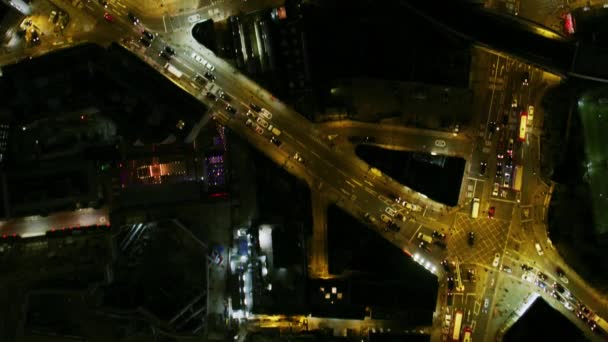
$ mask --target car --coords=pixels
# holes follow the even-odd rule
[[[488,218],[493,219],[495,215],[495,207],[493,206],[489,208],[488,213]]]
[[[219,97],[224,100],[228,102],[231,100],[231,97],[227,95],[224,91],[219,91],[218,94]]]
[[[475,239],[475,233],[471,231],[470,233],[469,231],[468,238],[468,245],[472,247],[474,245]]]
[[[502,176],[503,166],[502,162],[497,162],[496,172],[496,176]]]
[[[521,269],[524,271],[530,271],[534,269],[530,266],[526,264],[521,264]]]
[[[455,282],[454,277],[450,276],[451,277],[447,277],[447,287],[448,291],[453,291],[455,287]]]
[[[205,80],[201,75],[197,74],[196,74],[194,78],[194,81],[204,86],[207,82]]]
[[[259,125],[265,128],[267,128],[269,124],[268,123],[267,121],[260,117],[258,117],[256,121]]]
[[[564,302],[564,306],[567,310],[571,311],[574,311],[574,307],[567,301]]]
[[[159,56],[165,59],[165,60],[170,61],[171,59],[171,55],[168,54],[163,50],[159,52]]]
[[[196,60],[198,62],[204,65],[205,65],[206,61],[199,55],[198,54],[193,52],[191,56],[192,56],[192,58]]]
[[[510,186],[510,174],[506,173],[505,173],[503,181],[503,187],[505,188],[509,188]]]
[[[548,291],[547,284],[545,282],[538,280],[537,279],[536,284],[537,286],[542,289],[546,292]]]
[[[297,152],[296,152],[293,157],[296,160],[301,163],[305,162],[304,161],[300,154]]]
[[[454,127],[453,132],[453,136],[457,136],[460,131],[459,123],[458,125],[457,123]]]
[[[245,123],[245,125],[249,127],[253,127],[253,121],[251,119],[247,119]]]
[[[497,153],[497,159],[503,159],[504,157],[505,156],[501,153]]]
[[[262,108],[259,114],[265,118],[270,120],[272,117],[272,113],[268,112],[267,110]]]
[[[435,238],[439,239],[444,240],[446,239],[446,235],[444,233],[440,232],[439,232],[435,230],[435,231],[432,232],[432,237]]]
[[[153,41],[155,37],[155,35],[146,30],[143,30],[142,33],[143,36],[150,41]]]
[[[246,115],[247,117],[252,119],[256,119],[257,117],[253,112],[249,110],[250,111],[247,111]]]
[[[138,18],[130,12],[127,15],[130,21],[135,25],[139,24],[140,22],[139,18]]]
[[[562,294],[565,292],[565,288],[560,284],[556,282],[551,286],[559,293]]]
[[[538,278],[542,281],[546,281],[547,279],[547,275],[546,275],[543,273],[539,271],[537,274]]]
[[[542,256],[544,253],[542,248],[540,244],[539,243],[535,243],[535,248],[539,256]]]
[[[249,107],[256,112],[260,112],[262,108],[257,105],[253,103],[251,103],[250,102]]]
[[[211,81],[214,81],[216,79],[214,75],[210,72],[206,72],[204,73],[204,77],[205,77]]]
[[[474,269],[467,269],[467,280],[471,281],[475,281],[476,279],[476,273]]]
[[[404,214],[398,213],[397,214],[397,219],[402,220],[400,221],[405,222],[406,220],[406,216],[402,215]]]
[[[508,168],[512,168],[513,166],[513,160],[512,156],[508,156],[505,160],[505,166]]]
[[[518,106],[518,102],[517,98],[513,98],[512,100],[511,107],[513,108],[517,108]]]
[[[430,253],[432,253],[432,247],[431,249],[430,244],[424,241],[421,241],[419,244],[419,248],[424,250]]]
[[[212,100],[216,100],[217,99],[216,95],[210,92],[207,92],[205,96],[210,99]]]
[[[386,213],[392,217],[395,217],[397,212],[394,208],[390,207],[386,207],[385,210]]]
[[[489,124],[488,129],[488,130],[491,135],[494,131],[498,131],[499,129],[496,122],[495,121],[491,121]],[[491,138],[491,137],[492,136],[488,137]]]
[[[395,232],[396,232],[400,231],[400,227],[391,220],[390,221],[387,225],[389,229]],[[429,251],[430,253],[430,249],[429,247]]]
[[[139,40],[141,44],[142,45],[147,48],[151,46],[151,42],[148,40],[144,38],[146,37],[141,37]]]
[[[434,244],[445,250],[446,248],[447,250],[447,243],[446,245],[445,241],[437,239],[438,240],[433,240],[433,244]]]
[[[512,273],[512,271],[511,267],[507,266],[508,265],[503,265],[502,270],[507,273]]]
[[[230,105],[228,105],[225,107],[226,111],[227,111],[232,114],[236,114],[237,112],[235,108]]]
[[[562,281],[566,284],[570,283],[569,282],[568,278],[566,276],[564,271],[559,267],[557,267],[556,270],[556,272],[561,281]]]
[[[489,298],[485,298],[484,303],[484,308],[486,311],[489,307]]]
[[[512,156],[513,152],[513,149],[514,141],[511,137],[508,142],[507,151],[507,155]]]
[[[498,196],[499,194],[499,187],[500,187],[499,183],[494,183],[493,185],[492,196]]]
[[[114,21],[114,17],[107,12],[105,12],[103,16],[104,19],[108,22],[112,22]]]
[[[480,162],[480,170],[479,172],[481,176],[485,175],[487,167],[487,162]]]
[[[100,0],[99,2],[100,4],[103,8],[107,8],[108,6],[108,2],[104,0]]]
[[[204,64],[204,66],[212,72],[216,69],[215,68],[212,64],[207,61]]]
[[[257,133],[261,135],[265,134],[264,133],[264,129],[257,125],[255,125],[255,129],[256,133]]]
[[[276,145],[276,146],[280,146],[282,144],[281,141],[274,136],[273,136],[270,138],[270,142]]]
[[[522,276],[522,280],[532,283],[536,282],[535,281],[534,276],[532,273],[528,272],[524,272]]]
[[[492,261],[492,266],[494,267],[498,267],[500,260],[500,255],[499,253],[495,253],[493,263]]]
[[[527,71],[523,73],[522,78],[522,85],[524,86],[528,86],[529,84],[529,77],[530,79],[529,71],[528,73]]]
[[[177,53],[176,52],[173,48],[169,46],[165,46],[164,50],[168,55],[173,56]]]
[[[448,259],[443,259],[440,264],[442,265],[445,271],[445,272],[449,273],[453,272],[452,271],[453,264],[448,261]]]

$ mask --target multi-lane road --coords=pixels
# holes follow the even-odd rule
[[[90,1],[81,9],[70,9],[72,17],[95,27],[80,32],[75,25],[60,37],[48,38],[38,47],[9,50],[0,59],[3,65],[48,52],[59,46],[58,41],[95,41],[101,43],[117,42],[170,79],[173,83],[205,104],[209,109],[208,114],[240,135],[288,171],[305,181],[315,192],[337,200],[338,205],[363,221],[405,252],[425,259],[421,263],[438,276],[442,285],[439,290],[445,291],[444,280],[447,272],[439,265],[441,260],[459,261],[463,287],[440,297],[440,314],[434,323],[438,327],[445,324],[444,315],[464,311],[463,325],[471,328],[475,339],[488,340],[512,321],[512,315],[532,293],[538,293],[585,331],[589,332],[568,308],[532,282],[540,270],[550,278],[545,282],[550,287],[554,280],[563,284],[582,302],[606,318],[605,300],[584,283],[557,254],[546,237],[546,227],[539,212],[543,212],[551,189],[538,178],[539,154],[537,132],[542,122],[542,114],[538,109],[525,142],[513,144],[513,163],[524,167],[523,191],[519,194],[504,186],[509,139],[516,141],[519,131],[519,113],[530,105],[538,107],[543,91],[555,79],[540,70],[531,68],[512,59],[483,52],[478,64],[488,67],[478,72],[474,90],[481,100],[472,125],[459,135],[398,127],[347,122],[315,125],[207,49],[185,35],[196,22],[231,11],[213,3],[186,13],[157,17],[141,15],[142,23],[136,26],[126,16],[132,6],[127,2],[111,1],[107,9],[95,1]],[[378,172],[356,157],[351,149],[344,149],[330,137],[336,134],[341,137],[374,136],[376,144],[391,148],[463,157],[468,161],[457,208],[448,208]],[[421,232],[429,234],[433,229],[447,234],[448,250],[420,248],[417,234]],[[32,234],[55,225],[35,226],[24,220],[10,225],[11,232]],[[148,47],[139,44],[142,28],[158,34]],[[471,199],[480,198],[480,218],[471,219]],[[203,76],[211,70],[195,59],[194,52],[213,66],[214,81]],[[169,45],[177,52],[169,61],[158,54]],[[571,282],[565,284],[555,275],[558,266],[564,269]],[[206,95],[210,91],[218,96],[221,90],[231,98],[215,100]],[[382,220],[388,218],[398,227],[398,231],[387,229]],[[469,247],[468,232],[476,232],[476,242]],[[170,73],[164,65],[171,63],[181,73]],[[280,136],[263,126],[270,124],[281,131]],[[502,188],[498,195],[493,194],[495,181]],[[105,11],[114,16],[112,21],[102,19]],[[480,173],[480,162],[487,163],[486,173]],[[266,109],[270,115],[254,110],[255,105]],[[325,267],[320,256],[313,267]],[[441,330],[435,329],[433,338],[440,338]],[[523,271],[522,264],[532,267],[534,271]],[[537,242],[544,253],[540,256],[535,247]],[[487,217],[491,207],[495,212],[494,218]],[[494,266],[494,254],[498,254],[498,265]],[[396,203],[395,197],[401,197],[406,202]],[[235,114],[226,109],[228,105],[236,109]],[[272,137],[281,141],[278,145],[270,141]],[[502,130],[492,129],[494,121]],[[498,171],[500,161],[504,170]]]

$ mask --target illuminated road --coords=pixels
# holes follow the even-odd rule
[[[74,29],[73,42],[94,41],[106,44],[113,39],[210,108],[209,115],[243,137],[284,169],[307,182],[310,187],[323,192],[325,198],[335,199],[339,206],[375,228],[377,232],[399,248],[410,254],[416,253],[426,259],[423,263],[444,281],[444,272],[438,262],[446,257],[460,260],[462,272],[471,267],[477,268],[477,281],[464,281],[464,290],[454,294],[454,304],[442,307],[447,313],[461,308],[466,314],[462,326],[472,326],[475,340],[489,340],[508,322],[509,314],[523,304],[529,292],[539,292],[551,304],[585,331],[589,332],[572,313],[533,284],[521,278],[523,271],[517,267],[523,262],[555,279],[555,266],[562,265],[571,280],[570,291],[593,310],[606,317],[606,301],[584,284],[546,242],[546,227],[541,219],[530,224],[522,209],[531,208],[533,218],[546,203],[547,191],[532,170],[538,169],[538,144],[535,136],[529,135],[528,142],[514,149],[514,160],[524,166],[523,191],[518,204],[516,192],[509,190],[498,196],[492,195],[497,159],[496,152],[503,152],[509,137],[517,137],[518,110],[514,123],[507,122],[508,133],[499,144],[497,134],[488,138],[488,123],[502,120],[502,115],[511,108],[512,98],[517,97],[519,109],[539,104],[542,91],[554,78],[512,60],[495,56],[488,57],[488,68],[475,86],[482,90],[484,98],[472,135],[455,137],[436,132],[413,131],[403,132],[403,137],[397,138],[397,134],[408,129],[353,123],[332,123],[319,126],[313,124],[208,50],[196,44],[185,33],[191,25],[187,18],[193,13],[200,14],[202,20],[209,17],[208,7],[174,17],[167,28],[167,18],[142,20],[143,24],[160,33],[148,49],[138,44],[139,28],[126,19],[127,5],[121,2],[111,2],[109,11],[115,15],[114,23],[103,22],[102,16],[105,10],[93,1],[82,10],[82,17],[93,18],[95,29],[78,35]],[[378,136],[381,142],[409,149],[464,157],[468,161],[458,207],[449,209],[375,171],[348,151],[340,150],[327,136],[337,130],[341,135]],[[2,225],[2,233],[17,233],[26,236],[40,233],[55,227],[101,222],[104,212],[87,213],[71,212],[52,215],[47,218],[26,218]],[[273,113],[266,121],[282,131],[278,138],[282,143],[279,147],[269,141],[274,133],[262,128],[259,134],[245,124],[251,102]],[[59,47],[50,40],[36,48],[20,48],[2,56],[2,65],[49,52]],[[432,253],[420,248],[416,236],[419,232],[431,233],[434,229],[448,233],[448,249],[433,248]],[[194,51],[215,66],[215,82],[196,82],[195,75],[203,75],[207,70],[191,56]],[[164,69],[166,61],[157,55],[167,45],[173,46],[177,52],[170,62],[183,73],[179,78]],[[227,113],[225,100],[214,101],[205,96],[208,90],[217,93],[218,87],[229,95],[236,114]],[[470,218],[472,196],[481,198],[480,218]],[[387,230],[381,219],[382,215],[396,216],[391,219],[401,228],[398,232]],[[468,248],[465,235],[474,230],[483,242]],[[530,69],[530,85],[522,86],[521,74]],[[486,176],[479,176],[479,161],[488,161]],[[496,217],[490,220],[486,214],[491,206],[496,208]],[[534,246],[538,241],[546,252],[539,257]],[[446,142],[445,150],[436,151],[438,138]],[[317,259],[312,268],[325,268],[324,261]],[[499,267],[492,266],[494,253],[499,253]],[[314,201],[315,212],[323,209],[322,201]],[[500,271],[507,262],[512,267],[512,273]],[[406,198],[407,204],[396,204],[394,197]],[[325,253],[323,245],[319,248],[313,259]],[[320,235],[324,234],[322,224],[315,222]],[[542,113],[536,113],[536,122],[542,122]]]

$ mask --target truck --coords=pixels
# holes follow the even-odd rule
[[[426,234],[422,233],[418,233],[417,238],[422,241],[429,243],[429,244],[433,242],[433,238],[430,236]]]
[[[476,218],[478,217],[480,205],[480,199],[478,198],[474,198],[472,202],[472,206],[471,217],[475,219]]]
[[[455,315],[454,324],[453,328],[452,341],[457,342],[461,341],[460,340],[461,324],[462,324],[463,312],[461,311],[457,311]]]
[[[516,191],[521,191],[523,174],[523,168],[521,165],[517,165],[514,170],[513,177],[513,182],[512,189]]]
[[[472,340],[471,336],[472,334],[472,329],[468,326],[464,328],[463,333],[463,337],[462,342],[471,342]]]
[[[183,76],[183,73],[178,69],[171,64],[170,63],[166,63],[164,67],[165,69],[179,79],[180,78]]]

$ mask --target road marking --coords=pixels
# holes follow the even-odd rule
[[[423,224],[420,224],[412,236],[409,240],[410,243],[414,238],[416,236],[417,236],[418,231],[421,229],[422,225]]]
[[[373,187],[374,187],[374,184],[367,180],[364,180],[364,182]]]
[[[362,183],[359,182],[354,179],[351,179],[354,183],[360,186],[362,186]]]
[[[355,188],[357,187],[348,180],[345,180],[346,183],[353,188]]]
[[[315,156],[318,158],[320,158],[320,156],[315,152],[311,150],[310,152]]]
[[[364,190],[371,194],[375,196],[376,195],[378,194],[373,190],[369,188],[365,187]]]
[[[492,201],[502,202],[507,203],[514,204],[517,202],[513,200],[507,200],[494,197],[494,198],[489,199]]]
[[[476,324],[476,320],[473,320],[471,323],[471,329],[473,333],[475,330]]]
[[[166,22],[165,21],[165,16],[162,17],[163,23],[163,24],[165,32],[169,32],[167,30]]]

